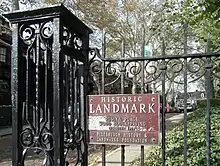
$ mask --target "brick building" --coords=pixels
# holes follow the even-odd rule
[[[8,21],[1,16],[0,17],[0,126],[10,125],[11,123],[11,95],[10,91],[11,69],[11,51],[12,39],[10,25]]]

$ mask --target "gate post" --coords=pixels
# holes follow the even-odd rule
[[[89,34],[93,32],[66,8],[62,4],[50,7],[27,11],[16,11],[12,13],[5,14],[12,24],[13,49],[12,50],[12,73],[11,78],[12,86],[11,90],[12,96],[12,129],[13,145],[12,166],[24,165],[27,156],[29,151],[34,151],[36,155],[43,154],[44,158],[41,162],[44,165],[64,166],[70,164],[67,157],[69,150],[76,149],[79,154],[76,157],[76,162],[85,165],[87,162],[87,117],[88,115],[86,101],[88,78],[88,70]],[[84,73],[79,76],[79,66],[83,66]]]

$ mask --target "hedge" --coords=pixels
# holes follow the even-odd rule
[[[211,99],[211,105],[212,107],[216,107],[220,106],[220,98],[213,98],[215,99]],[[205,99],[203,100],[198,100],[197,102],[197,106],[200,108],[206,107],[207,105],[207,100]]]
[[[199,166],[206,165],[206,124],[205,113],[204,109],[199,109],[189,116],[187,124],[188,128],[187,139],[188,152],[187,157],[188,165],[193,166]],[[171,166],[182,166],[184,162],[183,153],[184,145],[184,141],[183,130],[184,132],[183,122],[177,125],[174,129],[167,132],[166,137],[166,165]],[[213,107],[211,111],[211,166],[220,166],[220,107]],[[145,162],[145,166],[161,166],[162,162],[161,145],[156,147],[152,148],[146,153]],[[134,161],[133,165],[140,164]]]

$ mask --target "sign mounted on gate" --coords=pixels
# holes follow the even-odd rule
[[[144,94],[126,95],[119,94],[115,95],[88,95],[89,105],[89,128],[90,144],[117,144],[124,145],[137,144],[141,145],[152,144],[159,144],[160,124],[160,107],[159,94]]]

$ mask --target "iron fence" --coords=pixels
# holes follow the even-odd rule
[[[187,104],[189,95],[188,91],[190,84],[195,84],[197,90],[201,86],[199,80],[202,79],[205,84],[204,91],[207,102],[206,115],[206,166],[211,166],[211,134],[210,129],[211,125],[210,121],[211,109],[212,109],[211,100],[213,97],[213,80],[219,81],[220,77],[219,68],[220,53],[212,53],[208,52],[204,53],[197,53],[191,54],[187,53],[187,37],[185,37],[184,48],[184,54],[180,55],[173,55],[169,56],[165,55],[165,47],[162,39],[162,55],[154,57],[141,57],[125,58],[124,53],[124,45],[122,44],[121,58],[114,58],[110,56],[106,57],[105,46],[101,49],[105,50],[103,51],[102,56],[97,49],[93,49],[91,52],[92,57],[90,63],[90,71],[94,77],[101,77],[101,94],[108,93],[124,93],[125,82],[130,82],[131,87],[129,88],[135,87],[135,91],[132,93],[152,93],[149,89],[149,85],[160,82],[162,107],[161,120],[161,129],[162,165],[165,166],[167,157],[166,150],[166,107],[168,102],[167,96],[168,82],[175,84],[178,86],[182,86],[183,102],[183,109],[184,117],[183,122],[184,128],[183,132],[184,136],[183,145],[184,145],[183,150],[184,165],[188,165],[187,152],[188,154],[187,129],[188,131],[187,120],[188,112],[189,112]],[[125,166],[125,146],[121,144],[121,165]],[[107,165],[105,149],[105,145],[102,145],[103,149],[102,156],[102,166]],[[144,146],[141,146],[140,151],[141,151],[140,162],[142,166],[144,165]],[[107,87],[119,87],[120,91],[112,91]],[[105,81],[106,77],[111,77],[111,80]],[[209,40],[207,46],[209,51]],[[171,90],[175,91],[175,88]],[[158,91],[153,93],[159,93]],[[144,42],[142,46],[144,46]]]

